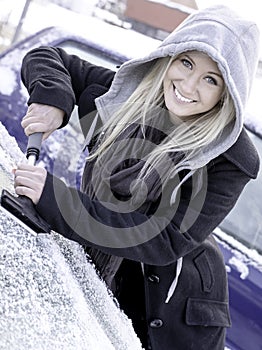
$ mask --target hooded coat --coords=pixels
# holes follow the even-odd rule
[[[22,79],[29,92],[29,103],[41,103],[55,106],[65,111],[65,126],[76,103],[79,107],[79,114],[89,147],[98,142],[93,136],[96,129],[108,120],[118,105],[126,101],[158,57],[175,56],[185,51],[194,50],[205,52],[217,63],[234,102],[236,117],[235,122],[228,126],[223,134],[188,165],[181,173],[182,181],[178,203],[169,203],[175,184],[171,181],[171,191],[163,198],[153,191],[154,183],[149,184],[153,194],[145,205],[131,211],[121,209],[103,193],[101,198],[93,195],[90,186],[95,162],[87,163],[83,176],[83,191],[69,188],[60,180],[48,173],[42,195],[36,207],[39,213],[48,221],[52,228],[66,237],[105,254],[110,257],[119,257],[104,268],[104,273],[114,277],[112,287],[121,307],[131,319],[145,349],[163,350],[220,350],[224,349],[225,329],[231,325],[228,304],[227,278],[223,258],[212,233],[233,207],[247,182],[257,176],[259,165],[258,155],[243,126],[245,105],[248,98],[258,59],[258,31],[256,25],[239,17],[225,6],[217,6],[192,14],[151,53],[146,57],[125,62],[116,73],[69,55],[60,48],[42,47],[29,52],[23,60]],[[136,163],[129,160],[112,172],[107,184],[118,199],[123,199],[136,175]],[[205,170],[201,172],[205,179],[195,195],[191,195],[194,183],[194,171]],[[157,136],[153,129],[149,136],[150,140],[157,143]],[[136,132],[133,138],[140,138]],[[161,209],[156,208],[161,201]]]

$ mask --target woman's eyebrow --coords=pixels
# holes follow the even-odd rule
[[[194,64],[192,65],[196,65],[194,61],[189,55],[185,54],[184,56],[188,59]]]
[[[210,74],[213,74],[217,76],[223,80],[223,78],[221,74],[216,72],[211,72],[213,71],[209,72],[206,73]]]

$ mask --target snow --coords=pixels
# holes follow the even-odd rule
[[[49,26],[58,26],[71,31],[86,38],[94,38],[98,45],[110,47],[112,51],[116,52],[127,57],[139,57],[146,54],[159,45],[159,41],[127,29],[120,28],[116,26],[109,25],[101,20],[82,13],[77,13],[48,2],[43,7],[38,3],[31,2],[26,16],[23,23],[23,29],[26,33],[31,34]],[[232,8],[241,15],[257,23],[262,33],[262,22],[260,14],[260,0],[252,0],[252,7],[249,2],[236,0],[198,0],[197,4],[200,9],[216,4],[224,4]],[[260,106],[260,94],[262,87],[262,76],[257,76],[254,82],[249,101],[246,110],[246,124],[253,130],[262,135],[262,114]],[[22,11],[22,6],[17,6],[17,1],[14,5],[14,0],[8,1],[4,0],[0,1],[0,5],[2,9],[2,18],[10,11],[10,16],[9,20],[16,26]],[[12,61],[8,61],[9,67],[6,71],[0,66],[0,74],[7,78],[0,81],[0,92],[7,94],[12,91],[12,87],[15,82],[11,67]],[[89,6],[89,13],[93,12]]]
[[[107,45],[117,52],[125,53],[127,57],[131,57],[139,53],[139,56],[147,53],[158,45],[159,41],[145,36],[145,35],[126,29],[120,28],[116,26],[108,24],[101,20],[94,17],[68,10],[53,3],[47,3],[44,7],[37,3],[31,2],[26,16],[23,23],[23,30],[25,33],[32,34],[37,32],[45,28],[53,26],[60,27],[86,38],[91,38],[101,45]],[[11,15],[10,20],[13,25],[17,25],[18,17],[16,12],[16,16]],[[11,8],[13,14],[14,9]]]
[[[260,255],[256,249],[250,249],[237,240],[231,236],[227,234],[219,228],[216,228],[214,231],[219,242],[222,246],[226,247],[226,249],[232,253],[232,257],[229,259],[228,264],[235,267],[240,274],[240,278],[244,279],[248,277],[249,271],[249,267],[254,267],[262,273],[262,255]],[[228,266],[228,270],[231,270],[230,266]]]
[[[14,192],[12,186],[13,180],[12,169],[14,169],[17,163],[25,159],[24,155],[21,152],[15,140],[15,138],[10,136],[5,128],[0,121],[0,191],[4,188],[9,188],[11,192]]]
[[[0,213],[0,277],[0,327],[0,348],[10,350],[51,349],[102,350],[106,349],[132,350],[141,349],[141,345],[134,332],[130,321],[119,309],[103,282],[98,278],[93,267],[87,260],[82,248],[77,244],[64,239],[56,233],[36,236],[13,220],[1,208]],[[110,32],[107,24],[90,17],[74,14],[53,4],[41,8],[41,16],[38,15],[39,9],[37,4],[32,3],[27,17],[24,23],[24,28],[29,34],[48,26],[70,24],[69,29],[86,37],[94,36],[99,44],[104,45],[106,32],[106,45],[126,56],[141,56],[157,46],[157,42],[131,31],[110,26]],[[238,270],[242,279],[247,278],[251,265],[262,271],[262,258],[257,251],[249,249],[219,229],[215,229],[220,242],[235,254],[229,261],[227,268],[229,272],[232,265]],[[0,190],[6,188],[13,193],[13,182],[12,169],[24,157],[13,138],[12,139],[0,122]],[[7,60],[1,58],[0,75],[5,78],[0,80],[0,94],[11,95],[16,83],[14,72],[17,53],[16,49]],[[247,121],[262,133],[262,119],[260,105],[261,77],[255,81],[248,108]],[[50,145],[50,151],[55,157],[60,146],[54,140]],[[212,5],[215,1],[197,1],[206,6]],[[233,5],[241,11],[242,3],[238,1]],[[260,11],[253,11],[253,15],[260,15]],[[233,1],[226,0],[226,4],[230,6]],[[22,93],[27,97],[26,91],[22,87]],[[17,2],[14,6],[19,14]],[[10,5],[12,1],[5,1]]]
[[[236,266],[235,267],[240,274],[240,278],[244,280],[245,279],[248,277],[249,273],[249,269],[247,265],[244,261],[238,259],[238,258],[234,256],[230,258],[228,263],[232,266]]]
[[[93,266],[88,260],[81,246],[74,242],[65,239],[55,232],[37,235],[0,207],[0,349],[11,350],[60,350],[64,349],[71,350],[141,350],[141,344],[133,330],[131,322],[120,309],[104,283],[99,278]],[[13,138],[9,135],[0,122],[0,189],[5,188],[13,193],[12,174],[11,169],[24,157]]]
[[[0,66],[0,77],[1,75],[0,84],[0,93],[4,95],[9,95],[14,91],[16,82],[16,75],[14,71],[14,70],[9,67]]]

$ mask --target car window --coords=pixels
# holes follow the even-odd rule
[[[224,231],[230,234],[250,248],[255,249],[262,253],[262,182],[262,171],[260,170],[257,180],[251,180],[244,189],[237,203],[229,215],[225,219],[220,226]],[[262,139],[252,133],[248,133],[256,147],[260,157],[261,165],[262,163]]]
[[[90,62],[110,69],[116,71],[118,66],[122,63],[118,59],[113,57],[113,54],[108,53],[104,52],[100,49],[101,50],[95,49],[95,48],[76,41],[71,40],[67,40],[58,45],[66,50],[69,54],[74,54]]]

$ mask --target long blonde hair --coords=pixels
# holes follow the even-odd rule
[[[219,137],[225,128],[235,117],[235,111],[233,101],[226,87],[220,101],[208,112],[188,118],[187,122],[182,122],[175,126],[168,132],[168,136],[147,155],[145,163],[140,173],[140,177],[146,176],[153,168],[162,173],[161,177],[167,179],[175,175],[195,158],[197,154]],[[142,129],[151,124],[152,115],[156,115],[156,111],[164,108],[164,101],[163,80],[168,69],[176,57],[164,57],[156,60],[151,68],[138,86],[125,103],[123,103],[106,124],[102,128],[104,136],[95,151],[89,155],[88,160],[102,157],[106,153],[121,134],[132,124],[136,123],[140,125]],[[166,160],[169,154],[181,152],[184,156],[180,158],[178,162],[171,167],[165,168]]]

